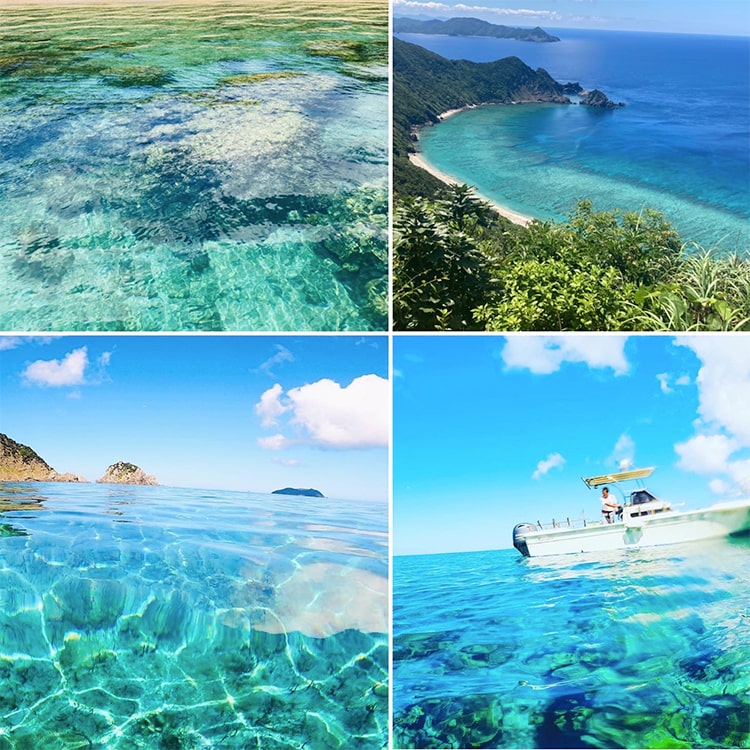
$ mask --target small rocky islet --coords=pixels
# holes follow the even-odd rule
[[[15,482],[89,482],[86,478],[70,472],[60,473],[53,468],[30,447],[17,442],[4,434],[0,433],[0,481]],[[119,461],[109,466],[101,478],[96,482],[103,483],[158,486],[157,478],[147,474],[139,467],[131,463]]]

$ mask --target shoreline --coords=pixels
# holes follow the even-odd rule
[[[489,199],[474,189],[477,196],[490,205],[494,211],[515,224],[526,227],[534,220],[533,217],[527,216],[499,204]],[[410,162],[420,169],[422,169],[446,184],[456,186],[466,184],[440,171],[433,167],[422,157],[421,153],[410,153],[408,156]]]

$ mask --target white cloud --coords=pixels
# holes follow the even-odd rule
[[[420,2],[413,0],[393,0],[393,9],[423,12],[474,13],[487,13],[501,16],[522,17],[550,20],[561,20],[562,16],[555,11],[547,10],[537,10],[518,8],[501,8],[477,5],[466,5],[461,3],[453,5],[434,1]]]
[[[696,380],[699,394],[699,413],[705,424],[721,428],[738,439],[744,446],[750,446],[750,408],[744,408],[750,401],[750,339],[740,334],[728,337],[722,335],[681,337],[677,339],[676,344],[692,349],[701,361],[701,367]]]
[[[22,345],[25,341],[22,337],[14,336],[0,336],[0,351],[13,349],[17,347]]]
[[[42,345],[47,344],[58,337],[50,336],[0,336],[0,351],[13,349],[26,344],[32,344]]]
[[[669,385],[669,381],[670,377],[668,373],[661,373],[656,376],[659,382],[661,391],[666,394],[673,392],[673,389]]]
[[[750,494],[750,459],[735,460],[729,465],[728,470],[729,475],[733,482],[733,489],[738,490],[743,494]]]
[[[709,489],[714,493],[720,495],[724,495],[731,491],[732,486],[723,480],[719,479],[714,479],[709,482]]]
[[[293,405],[295,423],[303,427],[316,444],[339,448],[386,446],[388,442],[390,405],[390,394],[388,381],[375,375],[365,375],[354,380],[345,389],[334,381],[326,379],[288,391],[288,396]]]
[[[540,478],[549,472],[552,468],[561,468],[565,463],[564,457],[558,453],[551,453],[544,459],[539,462],[532,476],[535,480]]]
[[[681,336],[676,339],[676,344],[691,349],[701,362],[695,382],[698,393],[698,417],[693,424],[696,434],[673,447],[679,457],[678,466],[682,469],[705,475],[712,475],[709,486],[713,491],[725,494],[750,491],[750,461],[747,457],[750,450],[750,409],[745,407],[750,401],[750,339],[741,334],[731,335]]]
[[[626,471],[634,465],[635,453],[635,444],[631,437],[627,434],[623,433],[616,442],[611,454],[606,460],[607,463],[616,463],[620,471]]]
[[[684,442],[675,445],[675,450],[680,458],[678,464],[679,468],[697,473],[710,473],[725,472],[728,467],[729,458],[740,446],[738,442],[722,434],[715,434],[711,435],[697,435]]]
[[[22,374],[25,381],[31,384],[47,387],[59,387],[85,384],[85,370],[88,365],[87,348],[82,347],[69,353],[61,360],[38,360],[28,365]]]
[[[289,459],[275,458],[271,460],[277,464],[290,468],[298,467],[301,465],[299,461],[295,459]]]
[[[258,440],[258,444],[263,448],[269,450],[283,450],[291,444],[283,434],[277,434],[272,436],[260,438]]]
[[[257,368],[256,372],[262,371],[272,377],[274,376],[272,369],[276,364],[280,364],[286,362],[290,362],[294,361],[294,357],[290,351],[285,347],[279,344],[275,344],[276,354],[275,354],[265,361]]]
[[[509,336],[501,352],[502,360],[508,368],[527,369],[535,374],[550,374],[559,370],[563,362],[584,363],[591,368],[600,369],[611,368],[617,376],[626,373],[629,366],[625,357],[624,348],[626,336],[598,335],[594,336],[578,335],[552,336]]]
[[[278,384],[264,393],[255,408],[262,420],[263,427],[278,424],[280,417],[285,414],[287,419],[286,426],[294,431],[294,437],[288,437],[280,433],[270,438],[262,438],[258,443],[264,448],[280,450],[296,444],[305,444],[338,449],[348,449],[387,446],[390,422],[390,390],[388,380],[372,374],[356,378],[346,388],[331,379],[325,379],[289,390],[286,395]]]
[[[281,396],[283,392],[282,386],[277,383],[261,395],[261,399],[255,406],[255,411],[261,418],[261,422],[262,426],[267,427],[277,424],[279,418],[284,412],[288,411],[290,407],[281,403]]]

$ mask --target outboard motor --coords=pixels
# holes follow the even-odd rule
[[[524,556],[530,556],[526,540],[526,533],[536,531],[535,525],[528,523],[520,523],[515,526],[513,530],[513,546]]]

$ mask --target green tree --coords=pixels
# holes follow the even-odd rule
[[[480,200],[465,186],[449,188],[446,200],[427,201],[419,198],[406,201],[396,213],[394,220],[393,301],[395,327],[399,330],[464,330],[478,327],[473,319],[472,310],[483,302],[492,287],[490,258],[482,244],[483,232],[493,219],[488,205]]]

